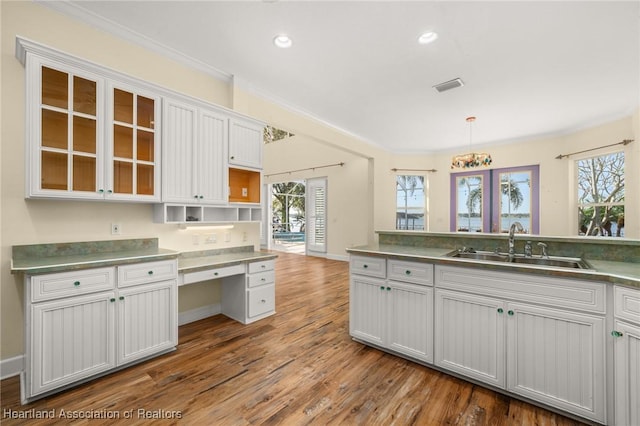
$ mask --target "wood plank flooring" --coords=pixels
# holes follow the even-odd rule
[[[85,417],[89,415],[120,417],[115,419],[78,419],[73,424],[106,424],[277,425],[579,425],[575,421],[352,341],[348,333],[348,263],[279,252],[276,264],[276,315],[246,326],[219,315],[180,327],[178,349],[171,353],[24,406],[19,403],[19,381],[17,377],[1,381],[1,424],[6,425],[20,424],[39,425],[62,423],[61,414]],[[54,409],[54,420],[8,419],[10,413],[40,413]]]

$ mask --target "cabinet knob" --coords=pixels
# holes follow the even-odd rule
[[[100,194],[104,193],[104,190],[103,189],[99,189],[98,192],[98,193],[102,193]]]
[[[110,298],[110,302],[115,302],[116,299],[114,298]]]
[[[514,311],[512,310],[510,310],[507,312],[509,316],[513,316],[514,315]]]
[[[405,273],[407,275],[411,275],[411,271],[410,270],[406,270]]]
[[[261,281],[264,282],[267,280],[265,278],[261,278]]]
[[[231,160],[235,159],[235,156],[231,156],[230,158]]]
[[[76,281],[72,284],[74,284],[74,286],[78,287],[80,285],[80,281]]]
[[[220,274],[218,272],[214,272],[214,276],[218,276]]]
[[[390,287],[386,287],[386,288],[387,291],[391,291],[391,288]]]
[[[501,314],[504,312],[503,309],[504,308],[499,308],[498,307],[497,312]]]
[[[380,289],[383,290],[386,288],[383,286],[381,286]]]
[[[119,300],[124,300],[125,297],[123,296],[119,296]]]
[[[205,197],[202,195],[201,195],[197,198],[202,199]]]
[[[148,275],[153,275],[153,271],[151,269],[149,272],[148,270]]]
[[[198,195],[194,195],[194,198],[197,199],[198,199]]]
[[[261,303],[266,303],[266,300],[265,299],[261,299]]]
[[[366,265],[365,263],[363,266],[364,269],[367,269],[368,267],[367,263]]]
[[[611,332],[611,335],[614,337],[622,337],[623,335],[623,333],[615,330]]]
[[[108,194],[112,194],[113,193],[113,189],[112,191],[111,189],[107,191]]]

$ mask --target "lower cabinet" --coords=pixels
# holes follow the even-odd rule
[[[614,330],[611,331],[611,335],[614,340],[614,371],[615,421],[616,425],[640,425],[640,290],[616,286],[614,290],[615,305],[614,310]]]
[[[177,260],[168,260],[115,267],[30,276],[26,276],[25,312],[26,360],[21,389],[23,404],[45,394],[82,381],[116,368],[170,349],[177,346]],[[133,279],[122,279],[123,275]]]
[[[221,309],[223,314],[244,324],[248,324],[275,314],[275,263],[272,259],[264,261],[252,262],[247,264],[247,274],[229,276],[222,281],[222,296]]]
[[[525,397],[598,422],[605,422],[605,321],[604,312],[600,315],[596,306],[593,313],[568,310],[555,306],[546,306],[526,302],[539,300],[540,296],[548,298],[548,304],[565,305],[563,299],[588,300],[600,307],[600,299],[604,299],[604,284],[566,281],[555,285],[567,284],[558,292],[544,278],[449,267],[436,267],[435,320],[435,364],[439,366]],[[466,291],[452,290],[446,287],[458,288],[467,280]],[[507,284],[510,292],[502,297],[500,288]]]
[[[373,276],[351,274],[350,287],[350,332],[353,337],[413,358],[428,362],[433,362],[433,301],[432,272],[425,275],[421,273],[426,268],[432,270],[432,265],[427,265],[416,262],[404,262],[388,260],[389,276],[396,276],[391,272],[398,268],[402,269],[402,275],[407,281],[387,280],[375,277],[384,274],[383,258],[366,261],[352,255],[352,271],[355,269],[365,274],[370,272]]]

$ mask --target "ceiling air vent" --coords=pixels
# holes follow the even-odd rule
[[[433,87],[439,92],[443,92],[452,89],[456,88],[461,87],[464,85],[463,81],[459,78],[457,78],[452,80],[438,84],[434,86]]]

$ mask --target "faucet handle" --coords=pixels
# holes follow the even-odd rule
[[[548,245],[547,244],[542,242],[538,242],[537,245],[541,247],[542,252],[541,257],[544,258],[549,258],[547,249]]]

